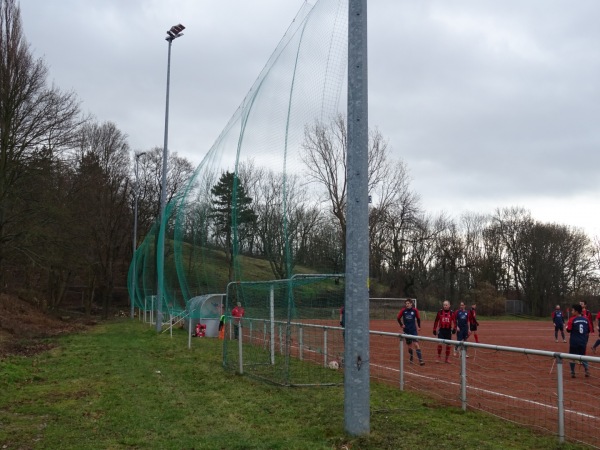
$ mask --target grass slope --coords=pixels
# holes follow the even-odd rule
[[[102,324],[86,332],[52,339],[58,345],[51,350],[32,357],[11,356],[0,361],[0,448],[16,449],[325,449],[544,449],[557,448],[557,440],[488,416],[440,406],[431,401],[389,386],[373,384],[371,388],[371,434],[366,437],[351,437],[344,433],[343,388],[280,388],[226,372],[221,368],[221,342],[214,339],[194,339],[191,351],[187,349],[187,335],[181,330],[174,330],[173,339],[166,333],[157,336],[153,328],[135,321],[121,320]],[[584,447],[566,445],[560,448],[573,449]]]

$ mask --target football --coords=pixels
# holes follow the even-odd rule
[[[333,360],[334,361],[329,362],[328,367],[331,369],[335,370],[339,369],[339,363],[337,361]]]

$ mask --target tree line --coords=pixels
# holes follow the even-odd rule
[[[48,309],[58,309],[69,287],[79,286],[86,312],[98,303],[106,316],[117,287],[124,287],[131,257],[134,199],[138,199],[138,237],[141,241],[160,215],[162,148],[157,147],[133,154],[125,134],[113,122],[100,122],[82,113],[77,95],[49,84],[46,62],[34,57],[25,38],[17,0],[2,0],[0,11],[0,283],[2,291],[17,293]],[[575,227],[537,222],[524,208],[504,208],[487,215],[472,213],[454,219],[445,214],[433,216],[425,212],[417,193],[411,189],[407,164],[393,157],[383,134],[374,128],[369,138],[369,213],[371,296],[407,296],[419,298],[421,307],[437,308],[442,299],[479,302],[483,313],[503,313],[505,299],[523,300],[532,314],[547,314],[555,304],[583,298],[595,302],[599,292],[600,244]],[[328,123],[307,124],[300,153],[303,165],[298,174],[285,174],[254,165],[252,160],[240,162],[238,170],[206,175],[195,203],[202,220],[190,221],[182,236],[191,243],[200,231],[206,237],[202,244],[223,251],[230,262],[239,254],[268,260],[274,278],[287,278],[299,266],[322,272],[344,272],[346,241],[346,119],[340,115]],[[167,202],[181,192],[194,172],[192,163],[170,152],[167,185]],[[235,219],[230,215],[235,200]]]

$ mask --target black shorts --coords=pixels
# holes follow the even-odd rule
[[[473,331],[477,331],[478,325],[476,324],[470,324],[470,331],[475,332]]]
[[[555,329],[558,330],[563,330],[564,328],[564,324],[555,324]]]
[[[570,344],[569,348],[569,352],[570,354],[581,355],[585,355],[586,351],[586,345],[584,345]]]
[[[439,339],[443,339],[450,340],[452,339],[452,335],[451,330],[450,328],[440,328],[438,331],[437,335]]]
[[[403,334],[413,335],[416,336],[418,335],[416,330],[406,330],[406,328],[403,329]],[[413,341],[417,341],[418,343],[418,340],[414,339],[410,339],[406,338],[406,344],[409,345],[413,343]]]

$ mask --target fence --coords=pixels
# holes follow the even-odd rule
[[[417,391],[442,403],[466,409],[482,411],[510,421],[555,434],[560,442],[567,440],[597,446],[598,441],[594,431],[600,429],[600,387],[595,370],[600,358],[524,348],[441,340],[422,336],[417,338],[424,356],[425,366],[410,364],[404,339],[412,336],[381,331],[370,331],[370,374],[372,380],[396,385],[402,390]],[[340,384],[340,372],[330,368],[343,367],[343,329],[331,324],[256,320],[246,318],[243,322],[235,354],[229,351],[227,360],[224,352],[224,366],[242,373],[286,385],[327,385]],[[590,363],[591,378],[585,377],[582,362]],[[570,379],[570,363],[574,363],[576,379]],[[286,348],[286,336],[290,333],[292,345]],[[287,366],[281,364],[287,357],[292,359]],[[448,348],[448,363],[444,363]]]

